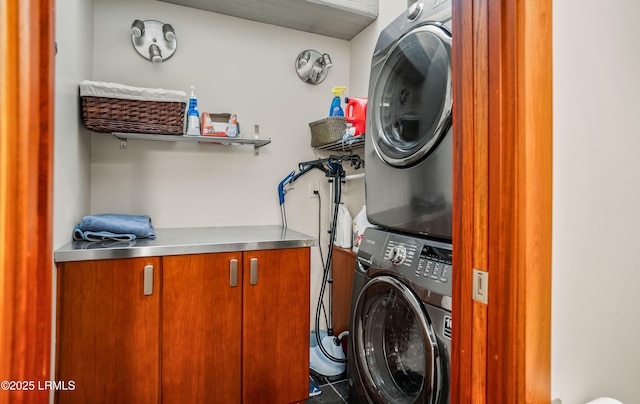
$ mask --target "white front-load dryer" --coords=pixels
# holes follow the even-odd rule
[[[368,221],[387,229],[451,240],[452,184],[452,137],[451,124],[452,102],[451,67],[451,0],[424,0],[416,3],[381,32],[373,55],[369,87],[365,149],[365,186]]]

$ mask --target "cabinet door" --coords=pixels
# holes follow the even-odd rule
[[[244,252],[243,307],[243,365],[242,374],[244,403],[287,403],[303,401],[308,397],[310,314],[309,312],[309,271],[310,261],[309,248],[290,249]]]
[[[161,270],[159,257],[151,257],[62,263],[58,268],[56,381],[75,382],[75,390],[56,391],[56,401],[60,403],[158,403],[160,368],[159,351],[160,286]],[[145,268],[148,264],[153,266],[152,294],[144,295]],[[147,281],[151,273],[147,270]]]
[[[338,335],[344,331],[349,330],[349,326],[351,306],[352,295],[353,277],[356,259],[356,254],[349,249],[334,247],[332,257],[333,291],[333,304],[332,309],[334,333]]]
[[[242,292],[242,265],[241,252],[174,256],[163,257],[162,346],[162,403],[192,403],[205,402],[240,403],[241,375],[240,371],[241,361],[240,343],[241,339]],[[237,271],[237,282],[234,281],[234,271]]]

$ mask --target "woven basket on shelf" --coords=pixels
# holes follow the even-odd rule
[[[115,132],[183,135],[184,115],[186,103],[178,102],[145,101],[102,97],[82,96],[82,114],[84,125],[89,129],[96,132]]]
[[[342,139],[345,134],[346,128],[345,118],[342,117],[333,116],[309,123],[309,125],[311,132],[311,147],[317,147],[322,146],[336,142],[338,140]]]

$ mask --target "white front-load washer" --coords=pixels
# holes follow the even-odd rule
[[[369,88],[365,148],[365,188],[368,220],[373,224],[392,230],[447,240],[451,240],[452,184],[452,138],[451,123],[452,101],[451,66],[451,0],[419,0],[381,32],[373,55]]]

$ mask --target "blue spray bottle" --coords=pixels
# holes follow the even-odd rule
[[[346,87],[334,87],[331,92],[333,93],[334,97],[331,104],[329,116],[344,116],[344,112],[341,106],[341,101],[340,94],[344,95]]]
[[[191,85],[191,93],[189,101],[189,106],[187,114],[187,126],[186,135],[193,136],[200,136],[200,119],[199,112],[197,108],[197,98],[195,92],[195,87]]]

